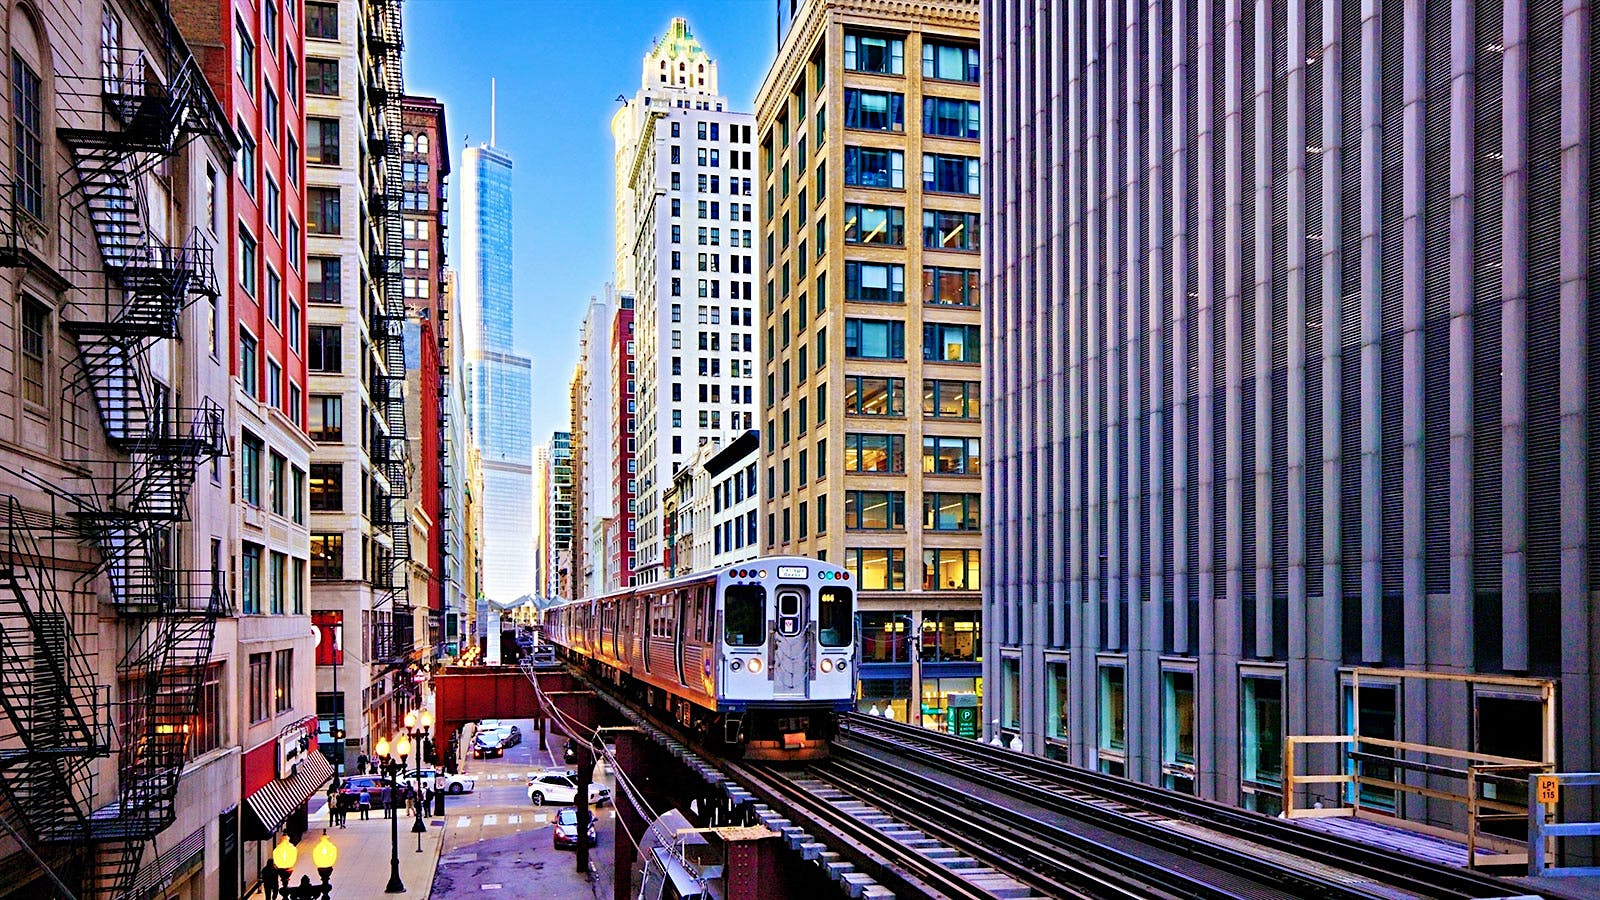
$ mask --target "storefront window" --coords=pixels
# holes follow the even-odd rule
[[[860,663],[904,663],[910,661],[910,647],[907,633],[910,620],[910,612],[863,612],[858,615],[860,643]]]
[[[909,678],[893,678],[887,679],[861,678],[858,682],[857,709],[872,715],[887,715],[897,721],[907,722],[911,692],[911,682]]]
[[[1163,702],[1162,708],[1163,728],[1163,787],[1185,793],[1194,793],[1195,762],[1195,728],[1194,673],[1186,671],[1167,671],[1162,674]]]
[[[1099,767],[1102,772],[1120,776],[1124,774],[1126,743],[1125,670],[1121,665],[1100,667],[1099,715]]]
[[[926,662],[971,662],[980,660],[980,643],[979,614],[975,611],[928,611],[923,614],[921,638],[921,661]]]
[[[950,730],[947,718],[950,694],[978,694],[981,679],[972,677],[965,678],[923,678],[921,685],[921,725],[932,730],[945,731]]]
[[[1069,737],[1070,712],[1070,668],[1067,662],[1053,662],[1048,664],[1050,702],[1047,712],[1047,737],[1064,740]]]
[[[1001,661],[1002,694],[1001,701],[1001,724],[1003,728],[1016,729],[1020,724],[1020,659],[1008,658]]]
[[[1271,815],[1281,812],[1281,796],[1283,761],[1282,682],[1274,677],[1245,677],[1242,681],[1240,753],[1245,807]]]

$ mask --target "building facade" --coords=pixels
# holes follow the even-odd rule
[[[527,428],[532,406],[532,360],[515,352],[512,265],[512,157],[490,144],[467,148],[463,154],[461,295],[468,326],[472,437],[479,452],[485,491],[479,498],[482,512],[482,587],[487,598],[507,602],[536,591],[538,583],[529,540],[536,498],[532,491],[533,440]]]
[[[759,528],[760,506],[758,483],[760,433],[752,429],[735,439],[704,463],[710,487],[711,503],[708,522],[710,550],[708,568],[716,568],[756,558],[760,553]]]
[[[577,389],[573,404],[574,433],[582,433],[575,463],[574,543],[583,549],[575,578],[575,596],[590,597],[604,593],[610,559],[606,544],[606,525],[614,514],[612,492],[614,480],[611,464],[612,397],[611,330],[616,301],[613,287],[607,284],[603,298],[592,297],[581,326]]]
[[[860,703],[932,726],[942,724],[948,694],[979,692],[981,310],[979,306],[978,10],[975,2],[922,3],[914,16],[897,3],[819,1],[801,6],[758,95],[761,297],[762,471],[766,552],[811,556],[844,565],[857,580],[861,643]]]
[[[1594,541],[1598,355],[1589,343],[1597,302],[1594,174],[1593,31],[1559,2],[1372,5],[1176,2],[1165,8],[1088,3],[1054,8],[1047,28],[1027,3],[984,3],[986,431],[997,464],[986,471],[986,552],[1010,563],[985,585],[985,671],[999,688],[998,729],[1032,751],[1271,812],[1281,804],[1285,737],[1359,733],[1422,745],[1551,762],[1562,772],[1596,769],[1599,608],[1591,584],[1600,554]],[[1462,809],[1391,792],[1381,801],[1403,816],[1460,827]],[[1300,757],[1317,774],[1344,771],[1329,751]],[[1315,786],[1295,799],[1339,802]]]
[[[545,554],[550,561],[546,596],[564,598],[571,597],[571,581],[573,574],[573,532],[574,450],[572,433],[564,431],[553,432],[548,445],[548,468],[542,501],[545,506],[545,539],[550,547]]]
[[[684,19],[674,19],[667,34],[643,57],[641,88],[615,117],[617,189],[632,196],[618,202],[618,213],[632,216],[626,227],[619,226],[619,278],[630,278],[637,304],[637,491],[635,580],[646,584],[661,578],[667,540],[660,502],[674,475],[701,444],[754,427],[756,413],[754,298],[754,167],[753,116],[728,110],[717,84],[717,63],[706,54]]]
[[[612,510],[607,531],[608,553],[611,560],[607,573],[606,590],[633,585],[636,555],[637,461],[637,366],[635,357],[636,343],[634,332],[634,297],[630,294],[618,294],[618,303],[610,326],[611,446],[610,461]]]

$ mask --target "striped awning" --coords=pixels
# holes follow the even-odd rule
[[[321,789],[334,774],[333,766],[321,752],[311,751],[301,760],[293,777],[269,782],[245,799],[245,805],[256,822],[246,822],[246,831],[260,835],[259,839],[268,838],[278,830],[291,813],[303,807],[307,800]]]

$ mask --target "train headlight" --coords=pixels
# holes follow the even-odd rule
[[[847,661],[842,660],[837,663],[837,670],[842,673],[846,671],[848,665]]]
[[[833,669],[833,660],[824,657],[820,664],[821,671],[824,673],[830,673]]]
[[[762,662],[759,658],[752,658],[748,664],[748,671],[753,674],[759,674],[762,670],[763,665]]]
[[[736,672],[740,670],[742,666],[740,659],[734,659],[730,662],[729,666],[731,670]]]
[[[767,570],[759,570],[758,574],[758,578],[763,579],[767,578]]]

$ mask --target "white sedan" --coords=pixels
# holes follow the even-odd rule
[[[431,768],[425,768],[420,770],[414,770],[406,775],[406,780],[415,783],[418,779],[431,785],[433,790],[442,790],[451,795],[474,792],[476,781],[475,776],[467,774],[447,774]]]
[[[529,777],[527,790],[530,801],[536,806],[551,804],[567,805],[575,803],[577,799],[577,786],[575,774],[559,770],[533,774]],[[601,785],[591,781],[588,792],[590,806],[603,806],[610,801],[610,790]]]

